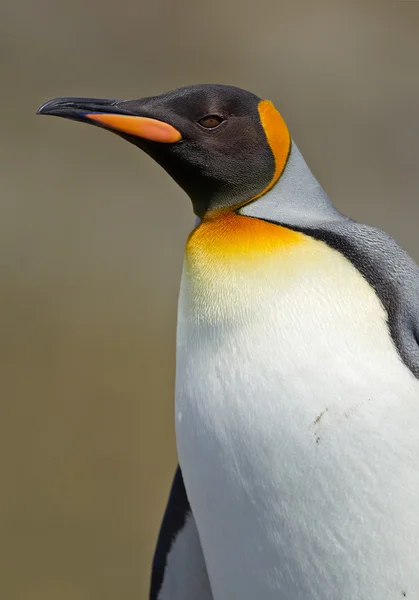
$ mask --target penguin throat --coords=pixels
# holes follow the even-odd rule
[[[190,266],[222,262],[225,266],[232,264],[252,265],[256,261],[260,261],[279,251],[285,251],[290,247],[301,242],[305,236],[282,226],[266,222],[256,218],[239,215],[234,212],[228,211],[206,217],[191,233],[186,243],[186,257]]]

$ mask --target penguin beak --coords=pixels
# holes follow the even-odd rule
[[[37,114],[51,115],[92,124],[106,129],[118,134],[136,137],[153,142],[172,144],[182,140],[182,135],[178,130],[168,123],[149,117],[136,115],[123,107],[123,102],[117,100],[84,98],[56,98],[45,103],[38,109]]]

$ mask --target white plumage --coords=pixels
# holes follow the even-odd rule
[[[418,504],[419,480],[419,382],[401,360],[389,334],[384,307],[370,285],[343,255],[317,240],[304,236],[304,240],[256,264],[244,265],[234,258],[215,263],[210,256],[192,267],[186,256],[180,296],[177,356],[176,423],[179,457],[190,502],[197,524],[215,600],[327,600],[392,600],[403,596],[419,598],[419,515]]]

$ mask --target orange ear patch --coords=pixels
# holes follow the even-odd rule
[[[263,100],[259,102],[258,110],[261,122],[269,145],[274,157],[275,165],[274,175],[269,183],[262,191],[245,203],[246,204],[262,196],[273,187],[278,180],[284,169],[289,155],[291,144],[291,138],[286,124],[281,115],[269,100]]]

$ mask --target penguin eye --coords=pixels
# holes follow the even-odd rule
[[[198,120],[198,124],[207,129],[213,129],[219,126],[225,119],[217,115],[208,115]]]

